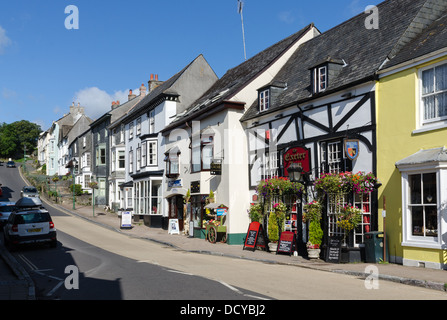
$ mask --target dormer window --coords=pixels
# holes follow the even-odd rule
[[[268,110],[270,105],[270,94],[269,89],[265,89],[267,90],[260,91],[259,96],[259,111],[262,112]]]
[[[313,69],[313,92],[314,94],[322,92],[326,90],[328,77],[327,76],[327,66],[321,66]]]

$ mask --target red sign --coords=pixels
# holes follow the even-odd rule
[[[294,233],[289,231],[284,231],[283,233],[282,231],[278,244],[277,253],[286,253],[290,255],[292,254],[293,246],[294,248],[295,240]]]
[[[303,170],[305,172],[309,172],[310,170],[310,163],[309,150],[305,148],[299,147],[293,147],[295,148],[290,148],[284,155],[284,176],[288,177],[288,172],[287,170],[289,166],[293,163],[297,163]]]
[[[254,251],[257,246],[260,247],[265,248],[265,238],[262,226],[259,222],[252,222],[249,227],[245,240],[244,247],[243,249],[253,250]]]

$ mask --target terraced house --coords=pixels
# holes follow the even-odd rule
[[[447,135],[447,1],[426,1],[421,9],[415,22],[408,31],[412,33],[412,38],[404,33],[399,50],[380,70],[377,93],[378,109],[378,172],[383,184],[380,192],[379,206],[386,214],[386,230],[389,240],[389,253],[391,261],[410,266],[422,266],[439,269],[445,269],[447,264],[445,253],[447,245],[447,213],[446,209],[447,197],[447,151],[446,147]]]

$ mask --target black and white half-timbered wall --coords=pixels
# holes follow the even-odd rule
[[[376,87],[378,79],[377,72],[385,62],[392,58],[390,54],[399,48],[403,35],[425,1],[391,0],[383,2],[376,7],[382,28],[373,28],[366,23],[372,17],[368,12],[364,12],[302,44],[271,82],[258,88],[258,99],[246,111],[241,120],[245,128],[248,142],[249,180],[253,201],[256,200],[256,187],[261,180],[276,176],[288,177],[287,167],[293,162],[297,162],[307,174],[306,188],[311,191],[312,182],[325,173],[362,172],[377,175],[376,110]],[[364,194],[349,195],[341,202],[348,202],[362,209],[363,219],[349,240],[349,246],[356,249],[364,245],[365,233],[378,229],[378,213],[377,190]],[[296,219],[298,240],[303,246],[307,242],[306,227],[301,223],[302,204],[311,200],[312,192],[308,192],[306,197],[288,205],[292,210],[290,219]],[[329,199],[324,210],[322,226],[326,242],[329,237],[341,236],[341,232],[336,225],[335,207]]]

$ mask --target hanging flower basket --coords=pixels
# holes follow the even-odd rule
[[[346,238],[350,232],[356,228],[360,224],[362,220],[362,210],[350,204],[343,205],[345,206],[340,206],[339,219],[336,225],[344,231],[344,239],[346,242]]]
[[[315,180],[315,189],[325,194],[329,194],[346,193],[353,192],[358,194],[372,192],[376,187],[379,184],[377,178],[371,173],[359,172],[354,174],[350,172],[344,172],[340,173],[327,173],[323,174]]]
[[[269,201],[275,196],[290,195],[294,195],[298,196],[302,194],[304,189],[302,184],[298,182],[292,182],[288,179],[284,177],[272,177],[272,178],[261,180],[256,188],[256,191],[259,196],[263,197],[264,200]]]

